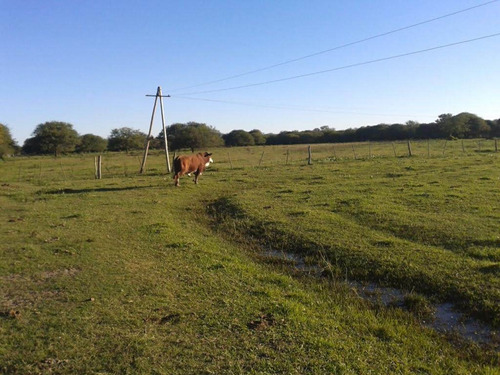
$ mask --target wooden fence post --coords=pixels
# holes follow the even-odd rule
[[[102,175],[101,174],[102,167],[101,169],[102,163],[102,159],[101,155],[97,156],[96,155],[94,162],[95,160],[95,179],[101,179]]]
[[[64,180],[66,180],[66,174],[64,170],[62,165],[62,161],[60,161],[60,167]]]
[[[392,142],[393,152],[394,152],[394,156],[397,157],[395,146],[394,142]]]
[[[430,156],[430,140],[427,140],[427,155],[429,159]]]
[[[286,165],[288,165],[289,159],[289,149],[287,149],[286,158]]]
[[[412,157],[412,152],[410,140],[407,141],[408,151],[408,156],[411,157]]]
[[[261,157],[259,161],[259,167],[260,167],[264,156],[264,152],[263,150]]]
[[[312,165],[312,156],[311,147],[309,144],[308,149],[308,165]]]
[[[351,145],[354,156],[354,159],[357,160],[357,157],[354,146],[352,143]]]

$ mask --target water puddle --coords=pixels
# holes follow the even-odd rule
[[[432,304],[433,311],[434,310],[430,319],[422,319],[421,323],[426,326],[434,329],[439,332],[446,334],[454,334],[481,344],[493,344],[498,340],[495,332],[488,326],[475,319],[468,317],[455,309],[453,304],[449,303]],[[364,284],[354,281],[345,281],[360,297],[373,303],[381,303],[386,306],[399,307],[404,309],[404,298],[408,294],[396,288],[382,287],[372,283]]]
[[[451,303],[441,303],[432,306],[434,311],[431,318],[426,320],[421,321],[422,325],[432,328],[441,333],[457,335],[480,344],[487,344],[492,345],[498,349],[500,345],[498,334],[485,324],[475,319],[468,317],[457,311]],[[407,293],[395,288],[381,287],[373,283],[363,283],[345,280],[346,285],[354,291],[359,297],[372,303],[382,304],[386,306],[404,308],[404,300]],[[263,255],[266,259],[284,264],[297,271],[313,277],[325,277],[325,269],[317,265],[306,263],[303,258],[298,255],[275,250],[266,250]]]

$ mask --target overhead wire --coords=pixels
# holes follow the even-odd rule
[[[351,111],[339,110],[328,108],[311,108],[303,106],[291,105],[276,105],[235,101],[222,100],[205,98],[200,98],[181,96],[175,95],[171,98],[176,99],[195,101],[200,101],[225,104],[264,108],[273,109],[280,109],[297,111],[314,112],[330,113],[339,114],[352,114],[372,116],[374,115],[381,116],[379,115],[388,116],[407,116],[411,117],[416,115],[402,114],[392,114],[370,113],[355,111]],[[436,117],[433,115],[420,115],[418,116],[431,117]]]
[[[317,75],[323,74],[335,71],[343,70],[370,64],[391,60],[414,55],[451,47],[463,44],[470,43],[486,39],[500,36],[500,32],[465,40],[446,44],[423,49],[390,56],[342,66],[308,73],[287,77],[255,83],[236,86],[218,89],[193,92],[189,93],[184,93],[181,95],[194,95],[219,92],[227,91],[245,88],[260,86],[297,79]]]
[[[260,72],[272,69],[281,66],[306,59],[323,54],[351,46],[389,35],[406,30],[430,23],[446,18],[454,16],[463,13],[498,2],[499,0],[491,0],[480,4],[443,15],[413,24],[392,30],[355,41],[347,43],[331,48],[278,63],[267,66],[242,73],[226,77],[193,85],[169,90],[169,92],[174,92],[198,87],[221,82]]]

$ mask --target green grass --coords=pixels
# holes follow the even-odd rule
[[[367,374],[371,373],[432,374],[498,374],[498,352],[471,343],[452,340],[418,324],[418,315],[429,313],[428,301],[412,293],[404,300],[412,312],[364,303],[341,280],[345,277],[372,280],[411,289],[432,298],[461,302],[462,308],[493,323],[498,320],[498,204],[499,162],[495,153],[457,154],[403,158],[382,154],[388,144],[372,144],[372,152],[381,152],[376,158],[328,158],[332,145],[318,146],[313,166],[306,165],[305,146],[289,147],[289,164],[284,166],[287,146],[214,150],[214,163],[195,186],[186,176],[175,189],[171,177],[164,174],[164,156],[151,154],[146,175],[138,175],[141,155],[104,154],[102,180],[94,180],[93,156],[12,159],[1,164],[0,199],[0,259],[0,372],[26,374],[32,373],[283,374]],[[300,253],[311,262],[328,262],[332,267],[332,278],[317,279],[299,276],[281,264],[263,261],[258,252],[263,245]]]
[[[217,211],[223,211],[227,204],[231,205],[230,211],[242,211],[232,220],[240,222],[235,227],[259,238],[262,244],[308,256],[325,257],[339,268],[338,273],[355,279],[374,280],[390,285],[423,292],[443,300],[456,302],[469,312],[480,317],[498,327],[500,320],[500,282],[498,266],[500,259],[500,239],[499,235],[500,209],[497,197],[498,175],[498,160],[490,157],[482,159],[476,157],[451,160],[435,160],[407,159],[396,165],[393,160],[359,161],[286,168],[279,173],[281,179],[276,179],[277,174],[270,173],[271,178],[265,178],[260,171],[244,171],[248,181],[258,181],[258,188],[248,189],[241,188],[237,193],[218,201]]]

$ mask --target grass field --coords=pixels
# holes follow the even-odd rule
[[[195,186],[188,177],[181,178],[181,186],[175,189],[170,175],[165,174],[165,157],[159,153],[150,154],[145,175],[138,175],[142,154],[103,154],[103,180],[94,180],[94,155],[10,159],[0,164],[1,243],[0,282],[0,373],[203,374],[493,374],[499,373],[498,341],[484,347],[451,334],[444,335],[422,325],[435,302],[453,302],[460,310],[489,324],[495,333],[500,324],[500,162],[492,141],[455,141],[413,142],[411,159],[406,143],[312,145],[312,165],[307,164],[307,146],[275,146],[211,150],[215,161]],[[346,279],[400,288],[406,295],[405,309],[364,301],[345,283]],[[264,254],[272,250],[294,254],[323,270],[324,277],[308,277]]]

